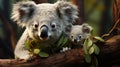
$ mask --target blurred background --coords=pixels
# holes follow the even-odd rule
[[[108,33],[108,31],[112,28],[113,24],[112,10],[113,2],[115,0],[67,0],[78,6],[79,10],[79,19],[77,19],[75,24],[79,24],[86,23],[90,24],[93,28],[94,30],[93,34],[96,35],[100,36],[106,33]],[[12,7],[13,4],[19,1],[25,1],[23,0],[0,0],[0,59],[10,58],[14,58],[14,56],[13,52],[16,44],[19,38],[22,34],[22,33],[24,30],[24,29],[19,27],[10,19]],[[57,1],[55,0],[32,0],[35,1],[37,3],[42,3],[46,2],[49,3],[53,3]]]

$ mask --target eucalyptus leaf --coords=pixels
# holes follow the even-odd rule
[[[98,46],[94,44],[93,43],[94,52],[97,56],[100,52],[100,50]]]
[[[92,36],[93,34],[93,28],[90,33]]]
[[[93,37],[97,40],[98,40],[102,42],[105,42],[103,41],[105,40],[100,37],[97,36]]]
[[[93,43],[91,39],[89,38],[88,37],[87,48],[90,48],[91,47]]]
[[[31,41],[27,41],[26,40],[25,45],[24,47],[29,50],[30,50]]]
[[[41,57],[48,57],[49,55],[49,54],[44,52],[40,52],[39,55]]]
[[[39,54],[40,53],[40,49],[36,49],[38,48],[34,49],[33,53],[34,51],[34,54]]]
[[[91,61],[91,55],[89,54],[85,54],[85,61],[88,63],[92,62]]]
[[[88,39],[85,39],[83,46],[84,52],[86,54],[88,54],[87,47]]]
[[[63,46],[67,43],[68,39],[67,37],[64,37],[62,45]]]
[[[94,64],[94,67],[98,67],[98,58],[97,60],[96,56],[94,56],[94,62],[93,60]]]
[[[94,48],[92,46],[89,50],[89,54],[92,54],[94,52]]]
[[[63,41],[64,37],[62,36],[58,42],[57,47],[60,47]]]

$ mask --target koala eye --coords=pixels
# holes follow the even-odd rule
[[[83,36],[81,35],[80,35],[78,36],[80,40]]]
[[[55,28],[56,27],[56,23],[52,23],[51,26],[53,28]]]
[[[70,37],[73,39],[73,36]]]
[[[33,27],[36,28],[38,28],[39,24],[38,23],[34,23]]]
[[[30,4],[29,7],[33,7],[34,6]]]
[[[24,7],[28,7],[29,6],[25,4],[21,5]]]

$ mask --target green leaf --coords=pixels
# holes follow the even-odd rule
[[[89,54],[92,54],[94,52],[94,48],[92,46],[89,50]]]
[[[88,37],[87,40],[86,38],[83,46],[85,54],[88,54],[88,50],[92,45],[93,44],[92,39],[91,41]]]
[[[84,52],[86,54],[88,54],[87,47],[88,39],[85,39],[83,46]]]
[[[90,54],[85,54],[85,60],[88,64],[89,63],[91,62],[91,58]]]
[[[103,41],[105,40],[100,37],[97,36],[93,37],[97,40],[98,40],[102,42],[105,42]]]
[[[87,46],[87,48],[90,48],[91,47],[93,43],[91,39],[88,39]]]
[[[64,37],[62,45],[63,46],[67,43],[68,39],[67,37]]]
[[[26,40],[25,45],[24,47],[29,50],[30,49],[31,41],[27,41]]]
[[[97,56],[100,52],[100,50],[98,46],[94,44],[93,43],[94,52]]]
[[[36,49],[38,48],[34,49],[34,51],[32,51],[36,54],[39,54],[40,53],[40,49]]]
[[[61,43],[62,44],[64,37],[62,36],[58,42],[57,47],[60,47]]]
[[[90,33],[92,36],[93,34],[93,28]]]
[[[49,55],[49,54],[44,52],[40,52],[39,55],[41,57],[48,57]]]
[[[98,67],[98,58],[97,60],[96,56],[94,56],[94,62],[93,60],[94,64],[94,67]]]

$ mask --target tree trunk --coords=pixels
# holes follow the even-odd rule
[[[72,3],[76,5],[77,5],[79,14],[78,16],[80,17],[77,19],[75,24],[81,24],[85,22],[84,13],[84,0],[71,0]]]
[[[113,19],[114,25],[111,30],[110,30],[108,34],[105,34],[101,37],[107,37],[108,38],[118,34],[120,34],[120,0],[114,0],[113,7],[113,12],[112,10],[113,14]]]

